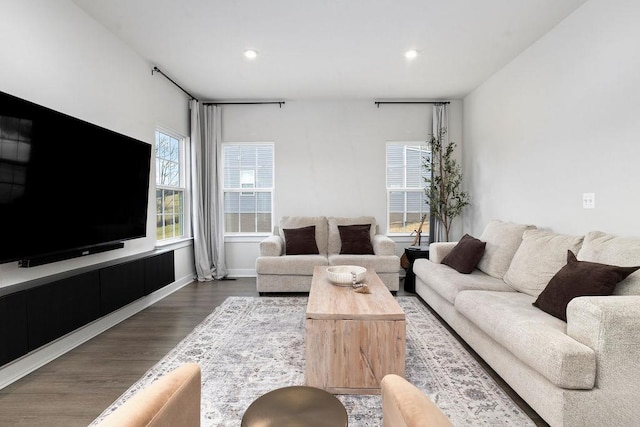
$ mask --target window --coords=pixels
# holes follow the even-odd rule
[[[222,148],[224,184],[223,182],[225,222],[225,234],[250,233],[270,233],[272,229],[272,200],[274,181],[274,146],[270,143],[225,143]]]
[[[408,234],[418,229],[424,215],[430,213],[424,190],[426,183],[427,172],[423,165],[429,155],[428,146],[421,142],[393,142],[386,145],[387,172],[388,224],[388,234]],[[428,216],[423,226],[423,230],[428,230]]]
[[[187,193],[185,175],[187,167],[186,152],[186,139],[162,130],[157,130],[155,136],[156,172],[156,220],[157,230],[156,235],[157,241],[185,237],[188,228],[185,223],[187,202],[186,197]]]

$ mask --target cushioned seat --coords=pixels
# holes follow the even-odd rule
[[[259,257],[256,261],[256,269],[260,271],[260,274],[273,275],[313,275],[314,267],[320,265],[329,265],[327,257],[320,255],[288,255],[290,256],[267,257]]]
[[[559,387],[570,389],[591,389],[594,385],[596,373],[596,364],[595,353],[592,349],[568,336],[566,332],[567,326],[566,322],[545,313],[532,305],[535,297],[519,292],[462,291],[458,294],[455,304],[456,310],[473,322],[484,332],[519,358]]]
[[[459,292],[466,290],[488,290],[515,293],[514,289],[508,285],[501,279],[487,275],[478,270],[476,270],[469,274],[460,274],[454,269],[446,265],[434,263],[426,259],[416,259],[413,265],[413,271],[417,276],[426,277],[430,277],[430,282],[431,288],[450,303],[453,304]]]

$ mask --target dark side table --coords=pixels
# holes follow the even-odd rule
[[[408,292],[415,292],[415,275],[413,271],[413,264],[416,259],[423,258],[429,258],[429,246],[410,246],[405,249],[405,255],[409,263],[405,276],[404,281],[404,290]]]

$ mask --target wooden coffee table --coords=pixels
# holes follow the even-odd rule
[[[327,279],[326,266],[317,266],[314,271],[306,313],[306,385],[321,388],[336,394],[380,394],[380,382],[385,375],[391,373],[404,376],[405,370],[405,347],[406,331],[405,314],[388,289],[374,271],[368,270],[364,281],[370,289],[370,294],[355,293],[354,288],[334,285]]]

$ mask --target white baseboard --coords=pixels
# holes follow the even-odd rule
[[[0,370],[0,390],[69,351],[162,299],[193,281],[193,275],[190,274],[148,295],[133,302],[128,305],[109,314],[29,353],[3,366]]]
[[[257,274],[255,269],[229,269],[228,272],[228,277],[232,278],[235,277],[256,277]]]

